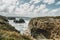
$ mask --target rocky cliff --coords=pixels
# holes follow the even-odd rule
[[[30,24],[28,25],[31,31],[31,34],[34,38],[39,39],[37,38],[44,39],[60,39],[60,17],[39,17],[35,18],[31,19],[32,20],[28,23]],[[43,36],[41,36],[42,33]]]

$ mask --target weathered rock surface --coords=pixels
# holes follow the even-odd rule
[[[35,18],[31,19],[31,20],[28,26],[29,26],[31,30],[31,34],[34,38],[38,38],[38,36],[42,36],[39,34],[43,34],[44,37],[41,38],[54,39],[60,39],[60,17],[37,17],[39,18]]]

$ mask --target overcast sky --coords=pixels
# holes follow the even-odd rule
[[[45,16],[60,16],[60,0],[0,0],[0,15],[9,16],[25,16],[32,17]]]

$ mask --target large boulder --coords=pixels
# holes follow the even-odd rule
[[[28,26],[30,27],[31,33],[31,34],[33,37],[38,39],[39,37],[37,36],[40,36],[41,39],[41,35],[40,34],[44,35],[43,36],[42,38],[53,39],[60,39],[60,18],[56,17],[58,18],[54,17],[39,17],[37,18],[30,19],[32,20],[30,21]]]
[[[25,23],[24,19],[22,19],[16,20],[15,18],[14,22],[17,23]]]

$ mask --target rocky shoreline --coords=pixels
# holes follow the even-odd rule
[[[1,16],[0,17],[0,40],[32,40],[31,36],[26,35],[22,35],[21,36],[20,31],[16,30],[13,26],[9,24],[7,19],[5,18],[7,17]]]
[[[20,32],[21,31],[16,30],[15,27],[14,27],[11,25],[9,23],[7,18],[3,16],[0,16],[0,40],[39,40],[46,39],[44,40],[49,39],[57,40],[60,39],[60,16],[56,17],[42,17],[32,18],[29,23],[28,25],[28,29],[27,31],[26,29],[26,34],[21,35]],[[28,34],[28,30],[29,31],[31,34]]]

